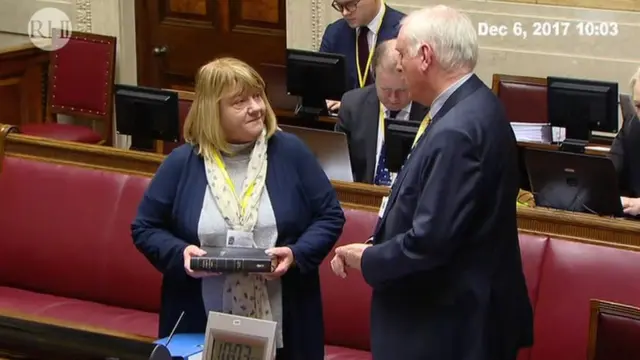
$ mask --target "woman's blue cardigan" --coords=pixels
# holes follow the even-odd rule
[[[293,135],[278,131],[268,141],[268,165],[266,185],[276,219],[278,232],[277,246],[290,246],[295,258],[295,264],[282,278],[284,359],[320,360],[324,358],[324,334],[318,267],[331,250],[341,234],[345,219],[335,191],[315,157],[302,141]],[[183,266],[183,251],[188,244],[199,245],[197,229],[205,191],[207,186],[203,158],[196,153],[192,145],[186,144],[175,149],[162,163],[145,193],[132,226],[133,242],[138,249],[163,275],[159,337],[167,337],[183,310],[185,314],[177,333],[204,333],[207,320],[201,294],[201,281],[186,275]]]

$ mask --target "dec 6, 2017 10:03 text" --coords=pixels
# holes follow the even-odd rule
[[[554,37],[575,36],[598,37],[613,37],[618,35],[620,30],[618,24],[614,22],[582,21],[546,21],[530,22],[524,23],[516,21],[511,24],[494,24],[486,22],[478,22],[478,36],[501,37],[514,37],[524,39],[532,37]]]

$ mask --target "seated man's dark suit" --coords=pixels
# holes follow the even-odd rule
[[[373,358],[379,360],[417,359],[424,360],[515,360],[520,347],[531,345],[533,336],[532,313],[523,272],[518,237],[515,200],[519,189],[516,139],[499,101],[477,76],[472,75],[437,109],[432,121],[395,180],[385,211],[376,228],[372,246],[364,251],[361,264],[363,277],[373,289],[371,317],[371,343]]]
[[[356,29],[351,28],[345,20],[341,18],[327,26],[324,33],[319,51],[322,52],[343,54],[346,58],[347,72],[348,79],[347,85],[349,89],[359,88],[356,61]],[[376,46],[385,41],[396,38],[398,34],[400,22],[405,14],[386,5],[386,9],[376,41]]]
[[[618,178],[621,196],[636,198],[640,197],[640,121],[636,115],[625,120],[622,127],[614,140],[610,150],[610,155],[618,174]]]
[[[376,91],[375,85],[370,85],[363,88],[354,89],[344,94],[341,105],[335,130],[346,134],[348,139],[349,151],[354,178],[354,182],[373,183],[377,157],[377,144],[379,127],[380,103]],[[409,119],[421,122],[426,115],[429,109],[415,102],[411,106]]]

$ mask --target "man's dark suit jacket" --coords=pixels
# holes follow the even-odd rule
[[[613,142],[610,152],[610,157],[613,162],[617,172],[621,195],[634,198],[640,197],[640,121],[636,115],[625,120],[622,127]]]
[[[349,150],[354,182],[373,183],[377,157],[377,141],[379,122],[380,103],[376,92],[375,85],[370,85],[365,87],[352,90],[344,94],[342,99],[335,130],[347,134]],[[411,106],[409,120],[422,121],[429,109],[415,102]]]
[[[372,246],[364,251],[361,264],[363,277],[373,289],[371,317],[371,342],[373,358],[377,360],[418,359],[431,360],[515,360],[520,347],[533,344],[532,308],[528,297],[521,261],[516,218],[516,199],[518,186],[517,143],[501,104],[480,79],[474,75],[453,93],[437,113],[396,179],[384,213],[376,228]]]
[[[345,20],[342,18],[326,26],[319,51],[322,52],[343,54],[346,58],[347,72],[347,80],[348,90],[360,87],[358,81],[355,52],[356,42],[356,30],[350,27]],[[400,21],[405,15],[405,14],[390,7],[385,5],[386,9],[376,41],[376,46],[383,42],[397,37],[399,30]]]

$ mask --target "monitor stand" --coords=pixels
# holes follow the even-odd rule
[[[586,146],[588,145],[588,141],[581,140],[575,139],[564,139],[566,140],[562,142],[560,146],[560,151],[575,153],[581,154],[585,152]]]
[[[330,116],[327,107],[326,100],[324,99],[309,96],[305,97],[303,96],[300,104],[296,107],[295,114],[296,118],[300,119],[304,121],[319,121],[321,116]]]
[[[130,150],[146,152],[155,152],[155,140],[147,138],[143,136],[137,135],[131,135],[131,141]]]
[[[144,106],[139,103],[135,103],[135,122],[133,125],[133,132],[131,135],[131,144],[129,149],[132,150],[144,152],[155,152],[155,140],[148,135],[152,126],[151,120],[145,110]]]
[[[560,150],[562,151],[581,154],[585,152],[586,146],[588,145],[591,135],[591,130],[588,125],[587,121],[577,121],[573,124],[569,124],[566,128],[566,136],[565,140],[561,143]]]

